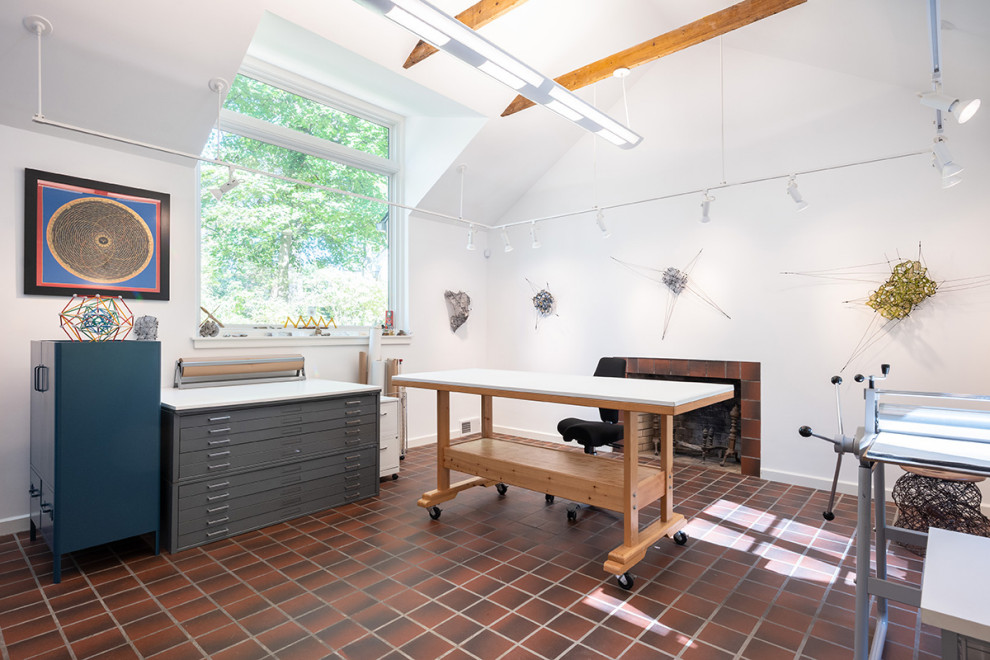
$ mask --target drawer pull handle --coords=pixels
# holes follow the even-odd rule
[[[360,475],[349,475],[345,476],[345,481],[351,481],[360,480]]]
[[[358,483],[353,483],[355,484],[345,485],[345,490],[349,490],[347,491],[354,490],[360,488],[360,484]]]
[[[231,452],[228,450],[225,451],[209,453],[208,456],[209,458],[213,458],[230,455]]]
[[[345,411],[345,415],[350,416],[356,415],[360,415],[362,412],[362,410],[358,409],[359,410],[355,410]]]
[[[356,438],[354,439],[346,439],[345,441],[345,445],[350,446],[356,445],[361,443],[361,439],[360,438]]]
[[[361,424],[361,420],[350,420],[345,422],[345,426],[351,426]]]
[[[349,461],[353,460],[360,459],[360,454],[358,455],[353,455],[347,456],[345,457],[345,461]]]
[[[216,530],[211,532],[207,532],[205,536],[210,537],[230,532],[228,528],[223,528],[225,529]]]
[[[346,430],[345,432],[345,436],[347,436],[360,435],[361,431],[360,429],[354,429],[350,430]]]
[[[206,521],[208,525],[213,525],[218,524],[229,521],[229,516],[224,516],[224,517],[214,520],[208,520]]]
[[[358,469],[363,465],[360,463],[355,463],[353,464],[349,464],[345,465],[345,471],[349,471],[357,469]]]
[[[208,432],[211,434],[228,432],[232,429],[229,427],[223,427],[225,428],[215,429],[210,429]]]
[[[211,489],[225,487],[230,485],[229,481],[223,481],[225,482],[221,482],[213,484],[208,484],[207,488]]]
[[[346,400],[345,405],[349,406],[354,405],[358,405],[362,403],[362,401],[360,400],[350,400],[352,401],[347,401]]]
[[[230,442],[230,437],[226,438],[215,440],[208,441],[208,445],[213,446],[219,445],[226,444]]]
[[[386,411],[382,411],[380,414],[381,417],[387,416],[388,414],[388,412]]]
[[[229,497],[229,493],[223,493],[216,495],[212,496],[208,496],[207,499],[209,501],[213,501],[226,498]]]
[[[230,467],[231,464],[228,462],[224,463],[223,463],[215,465],[209,465],[207,466],[209,470],[212,470],[226,468]]]
[[[208,418],[208,421],[213,422],[223,421],[231,419],[230,415],[228,415],[224,416],[212,417]]]
[[[229,504],[224,504],[226,505],[219,506],[219,507],[207,508],[207,512],[212,514],[221,511],[225,510],[229,508]]]
[[[361,494],[360,492],[351,492],[353,493],[349,493],[345,494],[345,500],[349,500],[358,498]]]

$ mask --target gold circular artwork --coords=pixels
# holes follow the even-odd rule
[[[96,283],[118,283],[135,277],[147,267],[154,255],[154,239],[148,226],[136,212],[119,202],[103,198],[82,198],[67,203],[56,210],[48,224],[46,236],[50,251],[59,264],[75,276]]]

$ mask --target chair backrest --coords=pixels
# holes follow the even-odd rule
[[[624,378],[626,374],[626,362],[624,358],[608,357],[603,357],[599,361],[596,369],[593,375],[597,377],[607,377]],[[600,417],[603,422],[616,423],[619,421],[619,411],[612,409],[599,408]]]

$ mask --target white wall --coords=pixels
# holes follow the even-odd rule
[[[192,340],[199,322],[196,270],[198,182],[192,164],[177,164],[109,149],[102,144],[84,144],[57,133],[46,135],[0,126],[0,218],[0,244],[6,252],[0,272],[0,306],[5,310],[3,340],[0,344],[0,409],[3,413],[4,429],[0,436],[0,534],[26,529],[28,504],[30,343],[31,339],[65,339],[57,320],[66,298],[23,295],[24,197],[24,167],[166,192],[171,195],[171,265],[170,301],[126,301],[136,316],[149,315],[159,318],[159,338],[162,343],[162,384],[170,387],[176,358],[191,355],[230,355],[258,353],[258,349],[194,349]],[[404,371],[483,365],[487,342],[485,261],[482,253],[463,250],[465,237],[462,229],[413,217],[409,253],[410,324],[414,335],[411,344],[383,347],[383,358],[404,358]],[[346,381],[357,380],[359,346],[321,346],[301,349],[296,347],[263,351],[270,353],[304,353],[309,376]],[[449,328],[443,295],[446,288],[463,289],[471,294],[475,312],[455,335]],[[410,406],[410,437],[436,436],[431,401],[424,405]],[[475,413],[472,405],[454,401],[453,419]],[[411,402],[421,397],[410,393]]]
[[[700,224],[700,194],[616,209],[605,214],[613,237],[602,241],[592,214],[538,224],[542,249],[528,249],[528,226],[509,230],[517,249],[507,255],[497,249],[491,260],[489,364],[513,368],[590,374],[601,355],[758,361],[762,366],[762,472],[767,478],[827,487],[835,464],[830,444],[798,437],[797,427],[806,423],[831,436],[836,429],[831,376],[841,370],[874,314],[864,305],[843,305],[843,301],[867,296],[890,272],[880,265],[868,282],[832,282],[780,274],[883,262],[885,257],[916,257],[919,240],[933,279],[944,281],[989,274],[990,223],[985,220],[990,200],[990,112],[963,126],[947,126],[953,155],[966,167],[963,184],[944,191],[927,155],[801,176],[798,183],[811,208],[797,214],[781,179],[715,191],[710,224]],[[726,177],[730,182],[926,149],[932,140],[931,113],[920,107],[913,92],[726,48]],[[632,124],[645,141],[631,152],[599,145],[597,192],[602,205],[639,200],[717,185],[721,180],[718,48],[704,46],[658,63],[628,94]],[[863,422],[862,388],[851,379],[856,372],[878,373],[881,361],[893,364],[889,388],[990,394],[990,354],[985,348],[985,329],[990,320],[990,287],[938,294],[843,371],[843,415],[847,433]],[[594,154],[590,137],[581,141],[500,221],[510,222],[592,207]],[[617,264],[610,257],[660,269],[684,266],[703,249],[690,279],[731,316],[729,321],[688,294],[678,300],[666,339],[661,340],[667,290]],[[535,437],[555,437],[555,422],[574,410],[506,401],[496,424]],[[541,287],[548,283],[558,302],[558,316],[543,320],[535,327],[528,279]],[[847,486],[855,479],[851,459],[841,475]],[[988,96],[987,80],[983,89],[967,89],[967,95]]]

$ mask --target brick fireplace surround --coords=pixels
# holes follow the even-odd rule
[[[760,362],[647,358],[626,358],[627,377],[652,378],[676,377],[680,379],[691,378],[713,382],[722,382],[737,385],[740,410],[740,446],[741,474],[759,477],[760,473],[761,439],[761,377]]]

